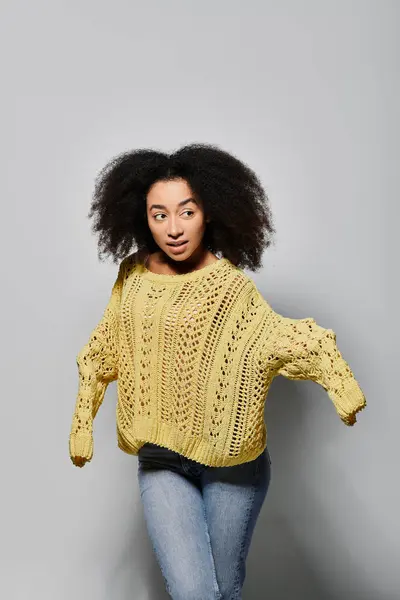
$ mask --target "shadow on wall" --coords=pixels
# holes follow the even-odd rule
[[[308,413],[321,411],[321,431],[326,423],[326,410],[322,403],[331,402],[326,392],[311,382],[293,382],[278,376],[271,385],[266,405],[266,421],[269,434],[268,445],[272,462],[272,476],[269,490],[255,530],[247,562],[247,573],[243,591],[243,600],[286,600],[290,598],[306,598],[310,600],[342,600],[355,599],[369,600],[384,599],[378,591],[371,589],[371,583],[364,573],[357,573],[357,565],[352,564],[350,553],[335,531],[334,523],[338,515],[333,516],[323,509],[320,498],[313,494],[313,488],[304,479],[304,473],[307,469],[307,459],[305,446],[310,426],[306,422]],[[316,545],[324,548],[323,556],[317,561],[308,541],[314,536],[318,536]],[[349,486],[343,481],[343,490],[348,506],[354,507],[357,503]]]
[[[132,509],[132,517],[128,519],[130,527],[127,528],[125,539],[127,543],[124,547],[122,542],[119,556],[115,557],[115,561],[108,571],[104,586],[104,594],[101,600],[157,600],[170,600],[170,596],[166,593],[164,581],[149,540],[143,514],[140,509],[140,496],[138,491],[134,499],[135,505]],[[132,457],[132,462],[138,460]],[[138,468],[135,463],[134,469]]]

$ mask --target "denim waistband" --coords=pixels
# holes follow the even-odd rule
[[[147,441],[139,450],[138,457],[141,468],[163,467],[171,469],[181,473],[183,472],[194,476],[198,476],[206,469],[213,468],[186,457],[170,449]],[[270,464],[272,463],[267,449],[266,447],[265,452],[268,458]]]

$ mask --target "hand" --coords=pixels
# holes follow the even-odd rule
[[[83,467],[87,461],[87,459],[83,457],[79,456],[74,456],[76,457],[71,457],[71,459],[74,465],[78,467]]]

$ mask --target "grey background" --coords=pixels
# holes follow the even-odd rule
[[[395,347],[398,336],[397,262],[399,165],[399,1],[149,1],[18,1],[1,3],[1,162],[2,352],[1,596],[10,600],[68,600],[148,600],[167,598],[147,536],[136,481],[137,460],[117,449],[115,426],[116,386],[111,384],[95,424],[95,459],[81,470],[73,467],[68,455],[68,437],[77,388],[75,355],[102,314],[117,270],[113,263],[98,263],[96,243],[86,218],[95,175],[110,157],[132,147],[154,147],[171,150],[191,141],[213,142],[236,154],[257,170],[269,194],[278,232],[275,247],[265,253],[263,270],[252,276],[275,310],[296,318],[313,316],[321,326],[334,328],[339,346],[365,392],[370,405],[353,429],[342,424],[324,390],[313,383],[275,379],[265,407],[274,477],[256,529],[248,561],[244,599],[394,599],[400,596],[400,548],[398,458],[399,401]]]

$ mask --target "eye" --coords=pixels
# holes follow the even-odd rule
[[[163,213],[159,213],[155,215],[154,214],[154,218],[156,221],[158,216],[162,217],[166,215]],[[194,211],[193,211],[189,209],[182,212],[187,213],[195,214],[194,213]],[[162,218],[161,220],[163,220]]]

